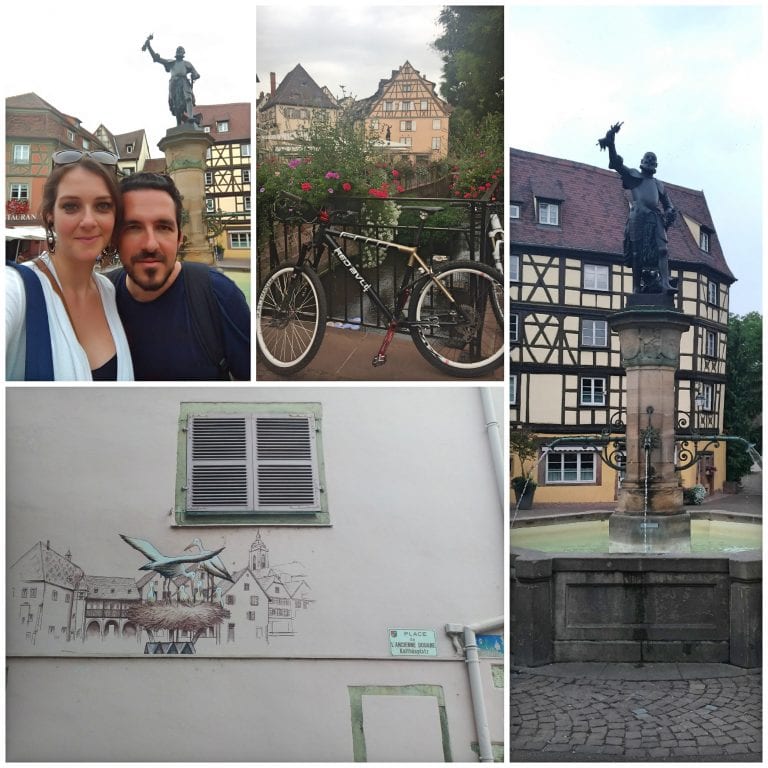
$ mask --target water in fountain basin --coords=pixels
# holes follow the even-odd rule
[[[583,521],[518,527],[511,530],[510,535],[511,546],[538,550],[546,552],[582,552],[607,553],[609,549],[608,530],[608,519],[593,521]],[[762,539],[762,525],[755,523],[744,523],[720,520],[702,520],[691,521],[691,552],[696,553],[719,552],[725,553],[761,549]]]

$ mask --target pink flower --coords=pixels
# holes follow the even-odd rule
[[[294,169],[302,162],[300,158],[291,159],[288,163],[289,168]]]
[[[405,191],[405,188],[401,185],[397,185],[397,187],[396,188],[398,193],[401,193]]]
[[[392,173],[393,178],[399,178],[399,171],[393,168]]]
[[[301,182],[301,189],[304,191],[309,191],[313,188],[312,187],[311,183],[307,182],[303,182],[302,184]]]
[[[325,179],[338,179],[341,177],[340,176],[337,172],[329,171],[325,174]]]
[[[352,185],[348,182],[343,182],[342,187],[343,191],[347,192],[351,191],[352,187]]]

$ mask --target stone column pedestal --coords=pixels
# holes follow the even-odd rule
[[[165,153],[168,172],[173,179],[183,198],[183,207],[188,215],[183,225],[183,232],[186,237],[185,260],[194,261],[210,264],[214,263],[203,220],[205,209],[205,196],[204,175],[207,150],[214,144],[213,138],[201,129],[191,125],[184,125],[168,130],[157,146]]]
[[[675,468],[675,431],[677,424],[675,390],[675,374],[679,366],[680,338],[690,326],[690,319],[675,309],[670,296],[650,294],[630,296],[626,309],[616,313],[609,319],[610,328],[619,334],[622,364],[626,371],[627,395],[626,439],[626,471],[616,510],[609,520],[610,552],[690,552],[690,517],[683,507],[683,494]]]

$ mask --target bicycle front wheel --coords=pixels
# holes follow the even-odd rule
[[[325,293],[317,274],[306,264],[299,271],[292,265],[284,265],[270,273],[259,293],[255,312],[256,320],[257,348],[266,367],[279,374],[288,375],[296,373],[307,365],[317,353],[325,333],[327,310]]]
[[[503,278],[498,271],[484,264],[470,261],[458,261],[446,265],[435,271],[434,278],[425,278],[416,285],[409,307],[410,331],[415,344],[423,356],[438,369],[453,376],[469,378],[487,374],[504,363],[504,348]]]

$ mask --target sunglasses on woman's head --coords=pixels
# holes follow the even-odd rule
[[[92,152],[83,150],[72,149],[56,151],[52,156],[52,161],[54,166],[66,165],[76,163],[84,157],[88,157],[103,165],[116,166],[118,161],[118,156],[111,152],[107,151],[97,150]]]

